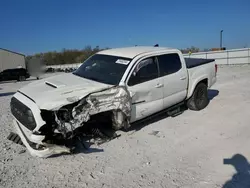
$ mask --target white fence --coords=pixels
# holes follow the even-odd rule
[[[184,54],[184,57],[200,58],[211,59],[215,59],[217,64],[226,65],[231,65],[246,64],[250,64],[250,48],[244,48],[242,49],[236,49],[221,51],[212,51],[206,52],[192,53],[191,55],[187,54]],[[54,65],[46,66],[46,68],[63,69],[72,68],[76,69],[77,68],[81,65],[81,63],[77,63],[75,64],[70,64]]]
[[[63,69],[71,68],[75,69],[79,67],[81,64],[82,63],[78,63],[74,64],[68,64],[54,65],[49,65],[45,67],[47,68],[60,69],[65,70]]]
[[[250,48],[245,48],[241,49],[236,49],[221,51],[214,51],[204,52],[194,53],[190,55],[188,54],[184,54],[184,57],[201,58],[210,59],[214,59],[216,60],[216,64],[227,65],[231,65],[246,64],[250,64]]]

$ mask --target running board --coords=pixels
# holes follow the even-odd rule
[[[168,116],[175,117],[183,113],[183,111],[182,111],[180,106],[179,106],[174,109],[167,111]]]
[[[168,115],[166,116],[175,117],[181,114],[186,110],[185,105],[185,101],[182,102],[177,104],[163,110],[154,114],[150,115],[150,116],[137,121],[132,123],[131,126],[139,124],[144,122],[147,121],[151,120],[158,116],[166,114]]]

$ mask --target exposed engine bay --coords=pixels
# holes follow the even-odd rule
[[[34,135],[43,135],[44,139],[39,143],[29,143],[32,148],[38,150],[42,150],[48,148],[52,150],[51,154],[46,154],[45,158],[54,154],[67,153],[71,153],[75,146],[73,142],[74,142],[81,137],[97,137],[102,138],[101,143],[104,139],[108,140],[117,137],[115,131],[124,128],[129,128],[131,123],[129,123],[131,112],[131,98],[129,93],[125,87],[119,86],[114,86],[114,87],[91,93],[77,101],[77,98],[72,97],[67,99],[68,100],[68,104],[59,108],[60,109],[49,110],[41,109],[41,117],[46,123],[38,129],[34,129],[32,133]]]

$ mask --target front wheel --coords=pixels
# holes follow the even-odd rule
[[[209,102],[208,95],[207,85],[203,83],[199,83],[196,87],[192,95],[187,101],[187,107],[191,110],[193,110],[198,111],[203,109],[207,106]]]

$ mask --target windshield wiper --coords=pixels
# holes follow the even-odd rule
[[[84,78],[88,79],[99,82],[103,83],[103,81],[97,78],[93,77],[86,77]]]
[[[71,73],[82,78],[89,79],[88,77],[82,75],[75,72]]]
[[[80,74],[78,74],[75,72],[73,72],[74,75],[87,79],[92,80],[97,82],[104,83],[103,81],[97,78],[89,76],[84,76]]]

